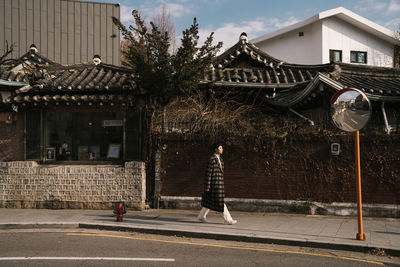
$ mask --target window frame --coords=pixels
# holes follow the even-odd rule
[[[357,51],[351,50],[350,53],[350,63],[365,64],[369,63],[368,62],[367,55],[368,55],[366,51]],[[362,62],[358,61],[359,57],[359,54],[364,54],[365,62]],[[355,60],[352,60],[352,55],[354,54],[355,56]]]
[[[342,58],[343,54],[343,51],[341,50],[334,49],[330,49],[329,52],[329,60],[332,62],[342,62],[343,56]],[[334,60],[335,56],[335,52],[339,52],[340,54],[340,59],[341,60],[337,61]]]

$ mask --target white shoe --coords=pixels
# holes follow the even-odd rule
[[[237,220],[233,220],[233,219],[229,221],[225,221],[224,224],[231,225],[233,225],[237,223]]]
[[[203,218],[197,217],[198,220],[203,223],[207,223],[208,221],[207,222],[206,218]]]

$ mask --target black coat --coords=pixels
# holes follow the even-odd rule
[[[220,156],[221,166],[215,154],[210,157],[207,166],[206,174],[204,182],[204,192],[202,198],[201,205],[204,207],[215,211],[222,212],[224,211],[224,163],[222,158]]]

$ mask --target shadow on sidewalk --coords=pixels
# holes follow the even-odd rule
[[[160,215],[150,215],[146,216],[133,214],[135,215],[124,215],[123,220],[124,222],[128,222],[140,224],[153,225],[165,225],[168,223],[186,223],[193,224],[214,225],[223,225],[223,223],[211,222],[203,223],[197,220],[196,216],[190,215],[190,218],[165,217],[163,217]],[[94,221],[101,222],[116,222],[116,215],[112,214],[96,215],[91,214],[86,214],[85,216],[91,217],[95,217],[99,218]]]
[[[396,235],[400,235],[400,233],[396,232],[389,232],[377,231],[373,231],[373,232],[381,234]]]

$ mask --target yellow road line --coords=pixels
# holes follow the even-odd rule
[[[230,246],[214,244],[209,244],[197,243],[182,241],[174,241],[164,240],[145,238],[133,237],[116,235],[106,234],[96,234],[74,233],[67,233],[67,235],[72,236],[85,236],[102,237],[106,237],[126,239],[146,241],[160,242],[165,243],[180,244],[198,246],[202,246],[213,247],[234,249],[255,251],[259,251],[277,253],[297,254],[302,255],[316,256],[330,258],[354,261],[368,263],[380,265],[384,265],[384,263],[380,262],[360,259],[340,256],[336,256],[324,254],[303,252],[295,251],[275,250],[271,249],[251,248],[234,246]]]

